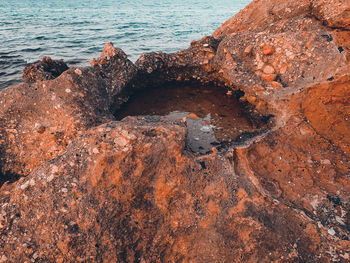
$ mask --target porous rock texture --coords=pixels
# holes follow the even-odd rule
[[[110,109],[119,103],[120,99],[115,99],[116,95],[121,95],[122,87],[132,75],[135,67],[126,57],[125,53],[119,49],[115,48],[110,43],[105,46],[99,62],[92,68],[72,68],[64,72],[58,77],[49,81],[45,80],[32,83],[25,83],[5,89],[0,92],[0,166],[3,174],[9,178],[16,175],[27,175],[37,166],[57,156],[63,152],[72,139],[80,135],[89,128],[113,119]],[[103,59],[109,63],[102,63]],[[109,72],[112,67],[113,73]],[[114,53],[111,58],[110,53]]]
[[[134,64],[128,60],[123,52],[108,43],[99,59],[92,59],[90,68],[71,68],[55,79],[14,86],[0,91],[0,166],[4,183],[0,190],[0,262],[295,262],[349,262],[350,258],[350,94],[350,64],[349,0],[324,1],[256,0],[210,35],[191,43],[191,47],[173,54],[159,53],[146,53]],[[273,116],[273,128],[239,146],[202,156],[190,152],[185,144],[186,126],[181,122],[172,122],[163,117],[129,117],[121,121],[114,121],[113,112],[137,89],[170,81],[185,81],[195,80],[243,92],[242,103],[249,103],[257,114]]]
[[[28,65],[23,71],[23,75],[22,77],[25,82],[33,82],[41,80],[48,80],[53,79],[57,77],[69,68],[68,67],[66,63],[65,63],[61,60],[56,61],[51,59],[50,57],[43,57],[41,60],[35,63]]]

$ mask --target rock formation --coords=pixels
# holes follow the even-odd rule
[[[50,80],[55,78],[62,74],[64,71],[68,70],[68,66],[61,60],[56,61],[51,59],[50,57],[43,57],[40,61],[29,65],[23,70],[23,75],[22,77],[25,82],[30,82],[28,83],[45,80]]]
[[[108,43],[99,58],[91,60],[91,68],[71,68],[60,74],[45,77],[49,67],[30,66],[25,72],[31,81],[0,91],[0,164],[2,185],[0,189],[0,262],[307,262],[349,262],[350,258],[350,91],[350,2],[338,0],[323,1],[315,0],[256,0],[216,30],[213,35],[192,42],[190,48],[172,54],[154,53],[143,54],[135,64],[128,60],[123,51]],[[270,116],[270,129],[237,146],[214,150],[209,156],[189,152],[186,145],[186,125],[181,121],[172,121],[160,116],[130,117],[115,122],[114,114],[130,95],[143,88],[173,81],[183,82],[200,81],[204,85],[211,83],[240,93],[242,103],[248,105],[254,116]]]

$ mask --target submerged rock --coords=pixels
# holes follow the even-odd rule
[[[99,58],[92,60],[90,68],[71,68],[55,79],[14,86],[0,91],[0,175],[5,183],[0,189],[0,261],[80,262],[348,262],[350,255],[350,125],[350,87],[348,1],[285,1],[254,0],[250,5],[220,27],[214,34],[192,42],[190,48],[172,54],[146,53],[134,64],[128,60],[124,52],[108,42]],[[189,132],[185,123],[158,116],[128,117],[120,122],[114,121],[116,111],[132,92],[173,81],[190,83],[194,80],[229,88],[229,96],[235,92],[249,111],[272,125],[262,132],[240,134],[245,143],[214,148],[211,153],[201,156],[187,150],[186,137]]]

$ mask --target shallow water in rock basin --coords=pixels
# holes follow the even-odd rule
[[[188,129],[187,140],[187,144],[193,152],[197,152],[203,154],[210,152],[212,148],[224,143],[229,143],[235,140],[242,134],[258,131],[266,125],[264,123],[252,118],[235,96],[227,94],[227,90],[223,88],[212,86],[190,85],[184,85],[176,84],[168,84],[160,87],[145,89],[138,92],[128,100],[115,115],[118,120],[128,116],[157,115],[166,116],[171,120],[185,120]]]

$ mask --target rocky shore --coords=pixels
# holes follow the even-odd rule
[[[188,49],[170,54],[155,52],[144,54],[133,64],[123,51],[107,42],[100,57],[90,61],[91,67],[69,67],[62,61],[55,61],[47,57],[23,70],[25,83],[0,90],[0,262],[310,262],[350,262],[350,2],[346,0],[271,0],[255,0],[238,14],[226,22],[212,34],[192,43]],[[252,118],[265,120],[267,125],[263,132],[253,133],[233,145],[213,148],[211,153],[203,155],[190,151],[186,145],[187,128],[185,120],[170,120],[163,116],[131,116],[116,122],[116,113],[131,95],[145,89],[173,82],[216,86],[238,96],[242,106]]]

